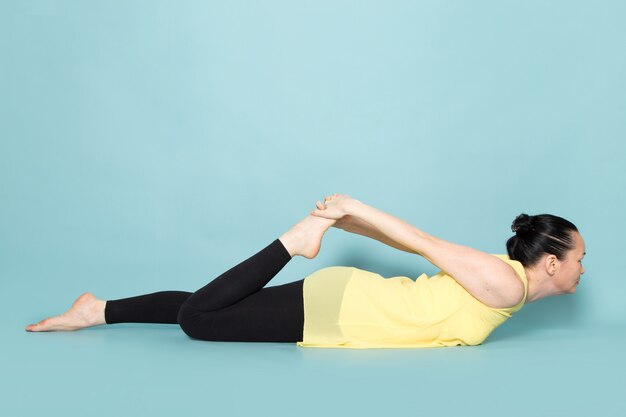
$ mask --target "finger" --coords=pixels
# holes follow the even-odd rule
[[[314,210],[310,212],[310,214],[315,216],[327,218],[324,214],[324,211],[320,210]]]
[[[318,201],[316,203],[316,207],[321,210],[325,207]]]

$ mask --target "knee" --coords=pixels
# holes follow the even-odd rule
[[[195,310],[194,308],[183,306],[179,310],[177,316],[177,322],[186,335],[192,338],[210,341],[215,340],[214,335],[215,313]]]
[[[197,335],[198,312],[192,309],[184,307],[184,304],[179,310],[177,316],[177,321],[184,333],[193,338],[197,338],[198,334]]]

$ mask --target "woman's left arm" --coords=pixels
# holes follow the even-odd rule
[[[345,213],[361,219],[371,224],[390,239],[416,252],[450,275],[469,292],[483,303],[496,308],[513,306],[520,302],[524,295],[524,286],[510,265],[500,259],[484,252],[437,238],[398,218],[352,198],[346,198],[342,206]]]
[[[337,220],[333,227],[340,228],[347,232],[361,235],[378,241],[396,249],[415,254],[416,252],[394,241],[367,222],[359,218],[350,215],[346,215],[342,218]]]

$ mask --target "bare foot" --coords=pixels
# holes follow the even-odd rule
[[[30,324],[24,330],[33,332],[46,331],[71,331],[106,323],[104,319],[104,309],[107,301],[97,299],[93,294],[87,292],[78,297],[69,310],[65,313],[59,316],[45,319],[36,324]]]
[[[321,241],[325,233],[337,220],[324,218],[310,214],[285,233],[279,238],[292,257],[296,255],[300,255],[310,259],[314,258],[319,253],[321,246]]]

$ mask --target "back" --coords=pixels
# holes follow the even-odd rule
[[[414,281],[404,276],[385,278],[378,274],[353,267],[330,267],[319,270],[305,278],[304,289],[305,319],[303,341],[296,344],[305,347],[385,348],[437,347],[463,345],[476,345],[482,343],[492,331],[509,318],[524,305],[527,293],[527,280],[521,263],[511,260],[505,255],[495,255],[512,266],[524,284],[525,296],[518,305],[507,308],[492,308],[477,300],[450,276],[442,271],[431,277],[423,274]]]

